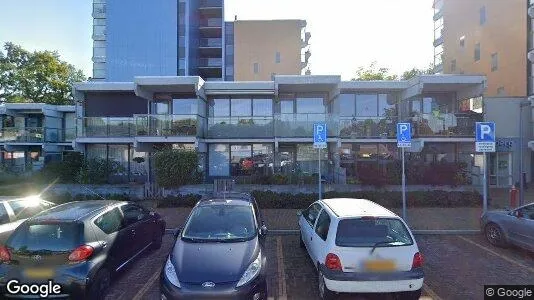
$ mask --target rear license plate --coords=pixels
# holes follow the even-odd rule
[[[369,260],[364,263],[364,266],[367,271],[380,272],[391,271],[395,271],[396,269],[396,265],[394,261],[392,260]]]
[[[24,271],[24,275],[29,278],[36,279],[52,279],[54,276],[54,270],[49,268],[29,268]]]

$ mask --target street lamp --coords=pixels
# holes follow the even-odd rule
[[[521,207],[524,203],[524,193],[523,162],[523,107],[531,106],[531,102],[527,100],[525,100],[520,102],[520,110],[519,121],[520,125],[519,129],[520,161],[520,195],[519,204]]]

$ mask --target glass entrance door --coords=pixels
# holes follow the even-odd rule
[[[509,187],[513,184],[512,179],[512,157],[511,153],[489,153],[489,178],[491,186],[500,187]]]

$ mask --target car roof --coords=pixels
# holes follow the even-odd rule
[[[235,199],[235,200],[239,199],[245,201],[251,202],[254,200],[253,196],[249,193],[240,192],[224,191],[219,191],[221,192],[216,192],[212,194],[212,195],[205,198],[201,199],[201,201],[205,200],[216,199],[214,198],[229,199]]]
[[[394,213],[382,206],[376,203],[366,199],[340,198],[333,198],[331,199],[324,199],[320,201],[328,207],[333,213],[339,217],[361,217],[365,216],[388,217],[393,217],[398,218],[398,216]]]
[[[223,198],[213,197],[215,198],[204,199],[200,201],[197,205],[198,206],[202,206],[223,205],[227,205],[238,206],[236,205],[246,206],[251,205],[251,202],[247,200],[232,198]]]
[[[60,220],[69,221],[74,220],[78,221],[86,218],[91,217],[109,207],[127,203],[123,201],[105,200],[86,200],[84,201],[76,201],[63,204],[44,211],[29,219],[33,221]]]

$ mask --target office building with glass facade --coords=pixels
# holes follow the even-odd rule
[[[481,156],[474,152],[474,136],[475,122],[484,120],[481,111],[476,109],[484,89],[484,76],[458,75],[420,76],[406,81],[341,81],[339,76],[298,76],[276,75],[272,81],[242,82],[206,82],[199,77],[135,77],[134,82],[89,82],[76,84],[74,88],[80,116],[78,123],[79,130],[75,146],[89,157],[98,157],[117,161],[129,171],[126,180],[149,180],[153,164],[151,155],[164,145],[197,151],[200,155],[199,165],[207,182],[217,178],[231,178],[252,182],[277,174],[293,178],[307,178],[318,171],[318,151],[312,147],[312,128],[314,122],[326,122],[328,127],[328,150],[322,152],[322,168],[326,181],[340,183],[368,183],[395,184],[399,179],[400,150],[396,147],[395,124],[400,121],[412,122],[414,140],[424,142],[423,151],[406,153],[408,165],[415,172],[408,178],[422,184],[439,184],[443,181],[453,181],[459,184],[476,184],[482,162]]]
[[[0,106],[0,165],[3,171],[15,173],[21,173],[39,170],[47,162],[61,160],[64,152],[73,151],[72,144],[76,136],[76,125],[75,106],[62,106],[33,103],[5,103]]]

